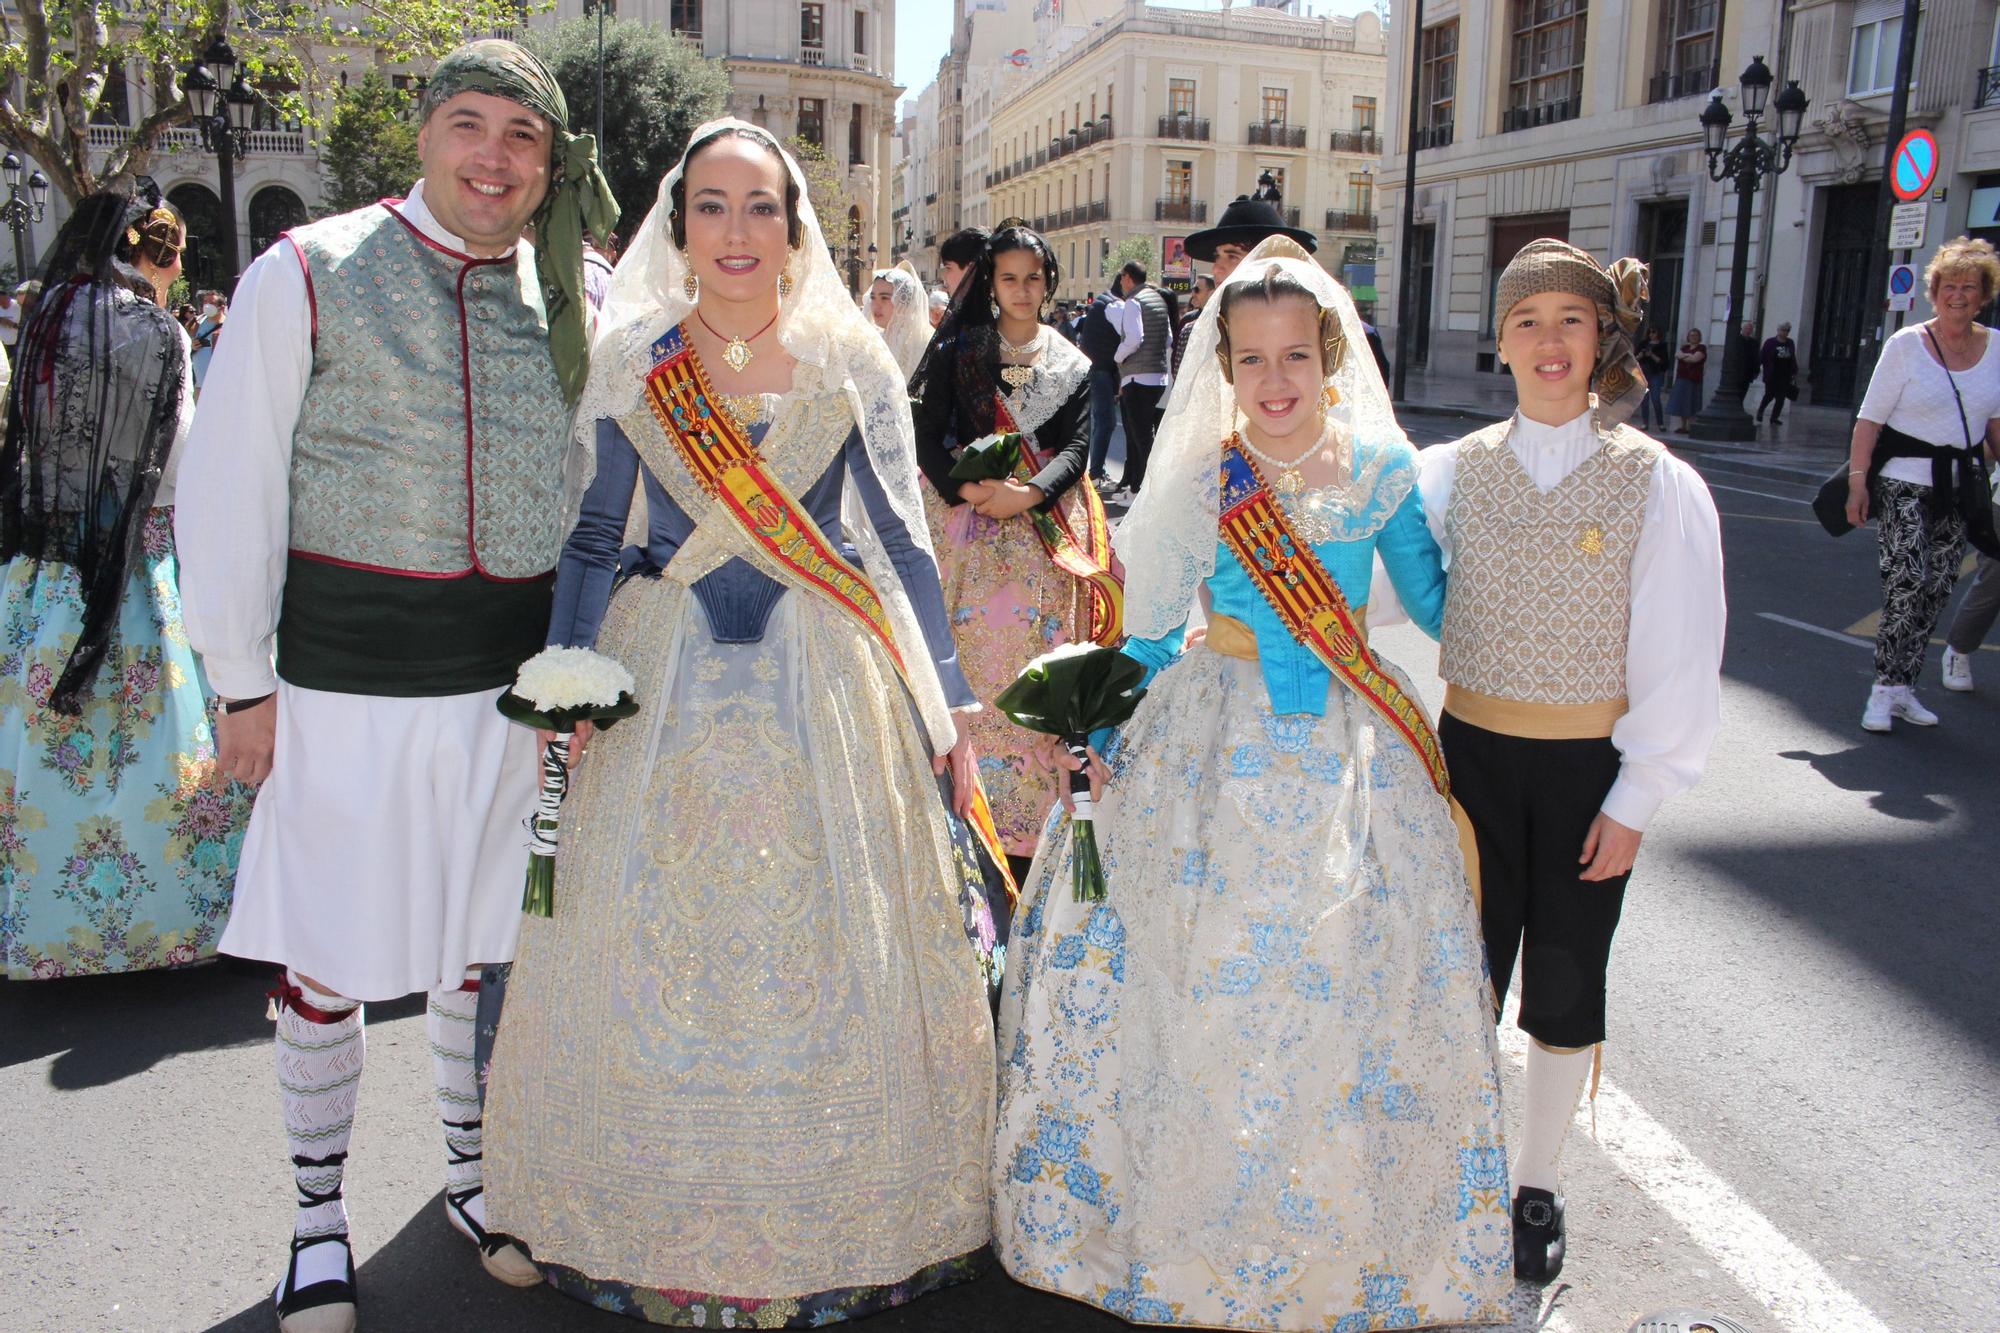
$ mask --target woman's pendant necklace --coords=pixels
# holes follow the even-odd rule
[[[1046,330],[1041,328],[1024,344],[1016,344],[1007,339],[995,325],[995,333],[1005,353],[1016,357],[1034,356],[1039,353]],[[1000,371],[1002,379],[1016,391],[1023,389],[1033,377],[1035,368],[1031,365],[1013,365],[1003,364]]]
[[[740,335],[726,336],[714,328],[697,309],[697,318],[712,336],[725,341],[722,359],[734,373],[741,374],[753,360],[755,355],[749,346],[749,342],[761,336],[776,323],[777,313],[761,328],[747,339]]]

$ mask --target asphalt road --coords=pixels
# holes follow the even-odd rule
[[[1876,609],[1872,541],[1830,541],[1811,525],[1804,477],[1731,461],[1703,461],[1724,517],[1731,613],[1722,737],[1703,785],[1667,806],[1646,838],[1614,958],[1612,1018],[1595,1140],[1583,1115],[1563,1162],[1572,1223],[1569,1272],[1552,1292],[1524,1292],[1516,1328],[1621,1333],[1642,1313],[1682,1306],[1715,1311],[1758,1333],[1989,1333],[2000,1326],[2000,1244],[1991,1209],[2000,1192],[2000,1016],[1994,1003],[2000,830],[1990,811],[2000,739],[2000,651],[1979,654],[1983,693],[1950,696],[1936,687],[1935,649],[1923,691],[1944,725],[1871,737],[1856,724],[1871,672],[1866,644],[1841,633]],[[264,1330],[292,1210],[259,976],[217,965],[191,973],[0,985],[0,1330]],[[618,1330],[635,1326],[541,1290],[518,1292],[490,1281],[442,1216],[441,1158],[418,1000],[371,1008],[368,1067],[347,1179],[367,1329]],[[1021,1289],[997,1273],[870,1321],[877,1330],[1091,1330],[1121,1325],[1086,1308]],[[1385,627],[1375,640],[1436,702],[1435,651],[1407,627]],[[1417,424],[1420,438],[1465,429]]]

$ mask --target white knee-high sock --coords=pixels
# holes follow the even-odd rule
[[[427,1033],[431,1052],[436,1102],[443,1128],[447,1153],[446,1190],[449,1197],[483,1189],[481,1100],[474,1061],[475,1015],[479,996],[475,989],[441,989],[430,992],[427,1014]],[[462,1206],[467,1215],[484,1227],[484,1194],[475,1192]]]
[[[295,994],[331,1021],[321,1022],[300,1013],[284,998],[276,1006],[275,1063],[299,1200],[295,1220],[294,1241],[347,1233],[348,1220],[342,1193],[344,1169],[365,1054],[363,1007],[350,1001],[301,987],[296,974],[286,973],[286,995]],[[300,1288],[325,1278],[345,1276],[347,1257],[339,1245],[315,1245],[298,1252]]]
[[[1594,1058],[1594,1047],[1558,1053],[1531,1039],[1526,1058],[1524,1115],[1511,1177],[1514,1188],[1529,1187],[1558,1192],[1558,1164],[1563,1144]]]

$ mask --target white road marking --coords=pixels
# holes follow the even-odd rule
[[[1872,640],[1833,630],[1771,612],[1766,611],[1756,613],[1761,618],[1815,634],[1836,641],[1872,649],[1875,645]]]
[[[1704,477],[1705,482],[1711,490],[1721,490],[1809,506],[1812,500],[1797,497],[1780,495],[1729,485]]]
[[[1616,1168],[1686,1230],[1690,1237],[1764,1307],[1786,1333],[1889,1333],[1887,1327],[1836,1282],[1820,1264],[1777,1230],[1775,1226],[1609,1079],[1603,1079],[1595,1103],[1596,1143]],[[1518,1081],[1525,1060],[1526,1036],[1510,1021],[1502,1025],[1500,1043]],[[1587,1100],[1580,1105],[1571,1133],[1590,1134],[1592,1106]],[[1565,1328],[1553,1312],[1544,1329]]]

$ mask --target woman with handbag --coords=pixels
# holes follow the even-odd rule
[[[1928,643],[1947,602],[1968,540],[1985,554],[1998,555],[1980,441],[1989,455],[2000,449],[2000,341],[1974,317],[2000,290],[2000,257],[1989,242],[1962,237],[1943,245],[1927,266],[1926,283],[1935,316],[1925,323],[1896,331],[1882,350],[1855,423],[1848,462],[1846,519],[1857,527],[1873,515],[1878,520],[1880,573],[1885,597],[1874,650],[1876,677],[1861,719],[1864,730],[1888,732],[1897,718],[1922,726],[1936,725],[1938,717],[1919,702],[1913,690]]]

